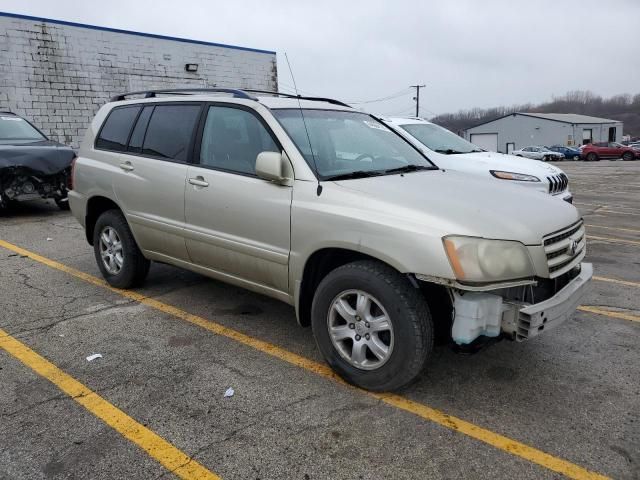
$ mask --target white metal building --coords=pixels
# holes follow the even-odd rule
[[[97,109],[112,96],[121,92],[157,88],[202,87],[223,87],[250,88],[277,91],[277,74],[276,53],[271,51],[115,29],[0,12],[0,110],[10,110],[28,119],[54,140],[77,146]]]
[[[592,142],[621,141],[623,132],[623,123],[619,121],[576,114],[534,113],[516,112],[470,128],[464,131],[464,138],[486,150],[507,153],[528,146],[534,145],[549,146],[556,145],[577,146]]]

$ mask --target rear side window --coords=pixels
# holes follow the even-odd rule
[[[131,107],[121,107],[113,109],[108,116],[100,132],[95,144],[96,148],[117,151],[125,151],[128,139],[135,120],[140,110],[140,106],[133,106]]]
[[[152,106],[145,106],[139,116],[129,141],[128,151],[130,152],[141,153],[142,149],[142,145],[148,124],[150,118],[154,107]]]
[[[189,146],[200,111],[200,105],[186,105],[159,105],[155,106],[146,130],[142,152],[145,155],[185,162],[188,158]]]

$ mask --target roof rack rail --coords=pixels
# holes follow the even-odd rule
[[[127,96],[138,95],[144,95],[144,98],[154,98],[159,94],[172,94],[187,95],[197,93],[205,93],[209,92],[214,93],[228,93],[233,95],[233,97],[251,100],[257,100],[256,98],[239,89],[221,88],[180,88],[178,89],[158,89],[128,92],[127,92],[113,96],[110,100],[112,102],[125,100]]]
[[[248,89],[243,90],[252,93],[259,93],[266,94],[288,98],[292,98],[304,100],[315,101],[321,101],[350,108],[352,108],[351,106],[341,101],[329,98],[308,96],[303,96],[278,92],[264,90]]]

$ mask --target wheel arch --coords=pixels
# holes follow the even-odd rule
[[[87,201],[87,205],[85,219],[85,231],[87,242],[91,245],[93,245],[93,237],[95,224],[102,213],[109,210],[116,209],[122,211],[122,210],[118,204],[109,198],[102,196],[94,196]]]

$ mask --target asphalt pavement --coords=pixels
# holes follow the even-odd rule
[[[310,330],[297,325],[293,309],[277,301],[166,265],[153,264],[145,286],[130,294],[105,287],[80,225],[50,202],[32,202],[0,214],[0,479],[104,479],[137,478],[309,479],[588,478],[640,479],[640,162],[604,161],[592,163],[564,162],[558,165],[569,174],[570,187],[587,226],[589,260],[596,272],[591,291],[572,320],[524,344],[504,341],[469,357],[440,346],[418,382],[392,395],[372,395],[339,382],[322,363]],[[97,353],[103,357],[87,362],[87,356]],[[223,396],[231,386],[234,396]]]

